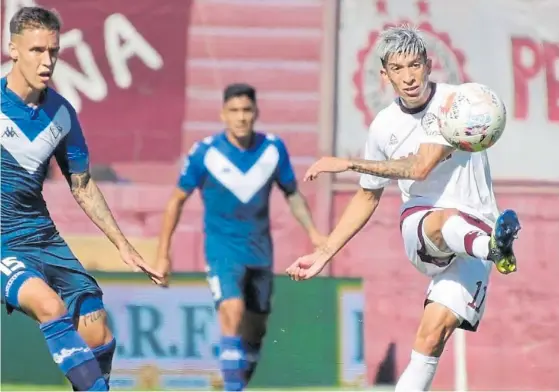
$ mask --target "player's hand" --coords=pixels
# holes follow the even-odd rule
[[[163,278],[162,274],[156,271],[155,269],[145,262],[138,252],[133,248],[131,244],[127,243],[126,245],[122,246],[119,250],[121,258],[125,264],[129,265],[135,272],[143,271],[153,282],[159,285],[163,284]]]
[[[323,157],[313,164],[307,171],[304,177],[304,181],[311,181],[317,178],[320,173],[338,173],[348,171],[352,162],[344,158],[334,157]]]
[[[328,263],[329,259],[324,256],[324,251],[318,250],[313,253],[299,258],[286,270],[287,274],[292,278],[290,279],[297,281],[310,279],[318,275]]]
[[[165,256],[163,257],[159,256],[156,263],[156,269],[162,276],[162,281],[161,286],[166,287],[170,286],[169,285],[169,281],[171,266],[171,261],[169,256]]]

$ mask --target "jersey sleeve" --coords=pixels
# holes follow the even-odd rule
[[[204,174],[204,153],[199,143],[195,143],[185,158],[178,181],[178,187],[189,194],[201,186]]]
[[[67,104],[65,106],[68,111],[70,119],[70,130],[58,145],[55,151],[55,157],[62,173],[66,176],[73,174],[86,173],[89,169],[89,153],[85,138],[75,110]]]
[[[375,128],[375,121],[370,127],[364,153],[364,159],[368,160],[383,161],[387,159],[386,155],[381,151],[379,143],[378,132]],[[360,179],[360,186],[365,189],[382,189],[390,183],[390,179],[375,176],[367,174],[361,174]]]
[[[425,137],[423,138],[422,143],[434,144],[438,144],[452,147],[441,134],[440,126],[437,115],[431,112],[427,112],[422,118],[421,123],[425,133]]]
[[[279,157],[278,165],[276,175],[276,181],[281,190],[287,195],[293,194],[297,189],[297,183],[295,173],[293,168],[291,164],[289,154],[285,145],[281,139],[277,139],[275,144],[278,149]]]

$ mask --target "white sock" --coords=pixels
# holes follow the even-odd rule
[[[412,351],[410,363],[400,377],[395,388],[395,392],[420,392],[427,391],[430,389],[437,367],[439,359],[438,357],[432,357],[424,355],[415,351]]]
[[[448,247],[454,252],[461,254],[468,254],[474,257],[486,260],[488,257],[490,236],[488,235],[479,228],[470,224],[460,216],[452,216],[446,221],[441,230],[442,235]]]

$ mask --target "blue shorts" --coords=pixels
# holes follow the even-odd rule
[[[244,300],[246,309],[249,311],[262,314],[268,314],[271,310],[271,300],[273,289],[273,273],[269,268],[255,267],[229,262],[216,262],[207,264],[207,278],[214,301],[217,309],[223,300],[235,298],[240,298]]]
[[[46,282],[61,298],[64,302],[70,315],[75,318],[84,312],[80,309],[82,302],[89,297],[96,297],[100,300],[95,301],[94,308],[90,308],[92,301],[88,301],[88,310],[92,311],[102,309],[102,292],[96,281],[83,267],[63,240],[59,238],[45,245],[40,246],[26,246],[2,248],[0,269],[1,273],[1,302],[5,304],[9,314],[14,309],[22,311],[18,301],[18,290],[28,278],[39,278]]]

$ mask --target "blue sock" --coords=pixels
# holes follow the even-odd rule
[[[247,366],[245,354],[241,338],[237,336],[232,337],[221,337],[220,358],[220,362],[224,383],[224,387],[225,391],[242,391],[246,384],[245,377],[245,373]]]
[[[71,383],[81,391],[108,391],[108,386],[104,379],[98,363],[90,349],[79,335],[74,326],[70,316],[67,314],[52,321],[41,324],[40,328],[44,335],[50,352],[54,360]]]
[[[116,347],[116,341],[114,337],[111,341],[104,345],[97,347],[93,349],[93,353],[99,365],[108,386],[109,385],[111,369],[112,369],[112,363],[113,357]]]
[[[251,379],[259,361],[260,357],[261,343],[251,343],[245,340],[243,343],[246,355],[247,361],[247,367],[245,371],[245,380],[247,384]]]
[[[104,377],[106,384],[110,386],[110,375],[112,367],[112,361],[113,357],[116,347],[116,341],[114,337],[111,341],[104,345],[96,347],[92,351],[98,363]],[[79,389],[73,384],[73,390],[78,391]]]

